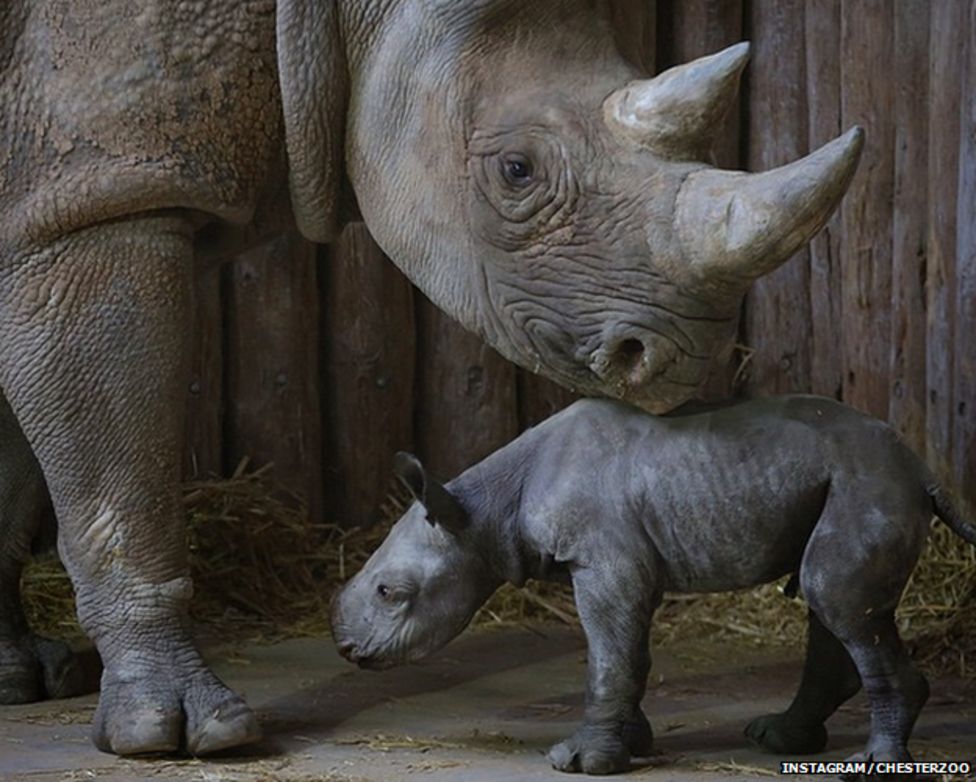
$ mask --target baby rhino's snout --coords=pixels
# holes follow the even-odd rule
[[[333,595],[330,606],[330,623],[334,642],[340,655],[351,662],[357,662],[359,658],[356,644],[350,636],[348,627],[344,621],[342,608],[343,602],[343,595],[346,591],[346,587]]]

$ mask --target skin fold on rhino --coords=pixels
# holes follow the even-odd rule
[[[732,101],[748,54],[745,43],[649,79],[620,55],[614,43],[605,0],[240,0],[121,2],[117,0],[8,0],[0,4],[0,390],[0,527],[7,541],[0,548],[0,702],[15,702],[72,692],[71,659],[32,636],[23,621],[17,584],[26,552],[50,505],[58,520],[58,549],[75,586],[79,620],[105,663],[93,732],[97,747],[117,753],[212,752],[257,740],[254,714],[205,667],[188,634],[186,609],[190,594],[178,488],[191,278],[195,264],[225,256],[277,231],[296,227],[309,239],[329,242],[340,228],[339,197],[348,181],[369,229],[389,256],[432,301],[519,364],[587,394],[616,396],[660,413],[693,396],[713,359],[731,346],[741,299],[750,281],[776,267],[823,225],[850,182],[862,143],[858,128],[791,165],[758,175],[717,171],[704,161],[711,134]]]
[[[786,593],[801,591],[810,608],[807,657],[798,693],[786,712],[758,717],[745,730],[750,740],[770,752],[785,755],[821,752],[827,743],[826,719],[863,686],[869,698],[872,719],[867,747],[851,761],[910,762],[907,741],[929,689],[899,638],[893,613],[924,544],[934,513],[968,542],[976,544],[976,528],[964,521],[926,467],[888,426],[830,399],[794,394],[658,418],[611,400],[582,400],[530,430],[444,486],[430,477],[415,457],[399,453],[395,471],[416,499],[374,554],[338,595],[333,608],[333,635],[342,655],[366,668],[383,668],[424,657],[456,636],[495,589],[507,581],[520,586],[529,578],[571,582],[588,647],[588,673],[583,724],[573,736],[553,747],[548,756],[556,769],[599,774],[628,770],[632,756],[650,755],[653,732],[640,706],[650,667],[648,640],[652,616],[665,592],[714,592],[746,588],[792,574]]]

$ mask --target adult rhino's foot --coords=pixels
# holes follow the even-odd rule
[[[826,746],[828,734],[823,724],[819,723],[811,724],[798,721],[787,712],[761,716],[749,723],[745,730],[745,735],[757,746],[770,753],[784,755],[809,754],[821,752]]]
[[[608,729],[601,726],[583,726],[570,738],[553,746],[547,755],[554,769],[566,772],[582,772],[587,774],[602,775],[625,771],[630,768],[630,753],[619,731]]]
[[[189,665],[175,661],[152,668],[123,665],[103,672],[101,694],[93,725],[93,741],[100,750],[121,755],[165,754],[184,750],[193,756],[210,754],[260,741],[261,733],[256,717],[243,700],[228,688],[193,654],[194,661]]]
[[[5,705],[34,702],[48,698],[67,698],[92,690],[86,684],[86,678],[77,657],[66,644],[29,634],[16,640],[0,639],[0,703]]]

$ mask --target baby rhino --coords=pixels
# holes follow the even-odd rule
[[[799,587],[809,606],[809,642],[800,690],[786,712],[759,717],[746,728],[748,738],[774,754],[818,753],[826,744],[825,720],[863,685],[870,699],[872,728],[862,760],[909,761],[906,743],[929,690],[925,679],[913,665],[897,633],[893,612],[925,541],[933,513],[969,542],[976,543],[976,529],[963,521],[925,467],[888,426],[829,399],[796,395],[745,402],[702,412],[655,417],[613,401],[583,400],[550,418],[443,486],[432,479],[413,456],[398,454],[396,472],[417,499],[334,603],[333,632],[342,655],[366,668],[381,668],[423,657],[456,636],[495,589],[507,581],[520,586],[528,579],[571,580],[589,651],[584,722],[574,735],[552,748],[548,757],[557,769],[597,774],[628,769],[631,757],[649,754],[653,733],[640,707],[650,664],[647,632],[664,592],[714,592],[745,588],[792,574],[788,591]]]

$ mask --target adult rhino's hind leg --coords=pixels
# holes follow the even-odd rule
[[[183,748],[198,755],[252,742],[260,736],[254,714],[205,666],[188,633],[187,606],[191,592],[178,487],[185,335],[193,236],[187,222],[171,213],[94,226],[32,251],[0,269],[0,382],[43,471],[59,521],[58,548],[75,588],[79,622],[96,645],[104,665],[99,704],[94,718],[93,737],[98,748],[125,755],[168,752]]]
[[[841,642],[826,629],[812,610],[808,614],[808,640],[806,656],[800,687],[792,703],[785,712],[766,715],[754,719],[745,729],[746,736],[759,747],[771,753],[788,755],[818,753],[826,747],[827,733],[824,723],[840,705],[857,693],[861,686],[856,667]]]
[[[20,581],[22,571],[43,522],[52,523],[47,492],[39,466],[4,396],[0,392],[0,704],[26,703],[49,697],[66,697],[82,693],[86,683],[77,660],[67,645],[40,637],[30,631],[21,604]]]

